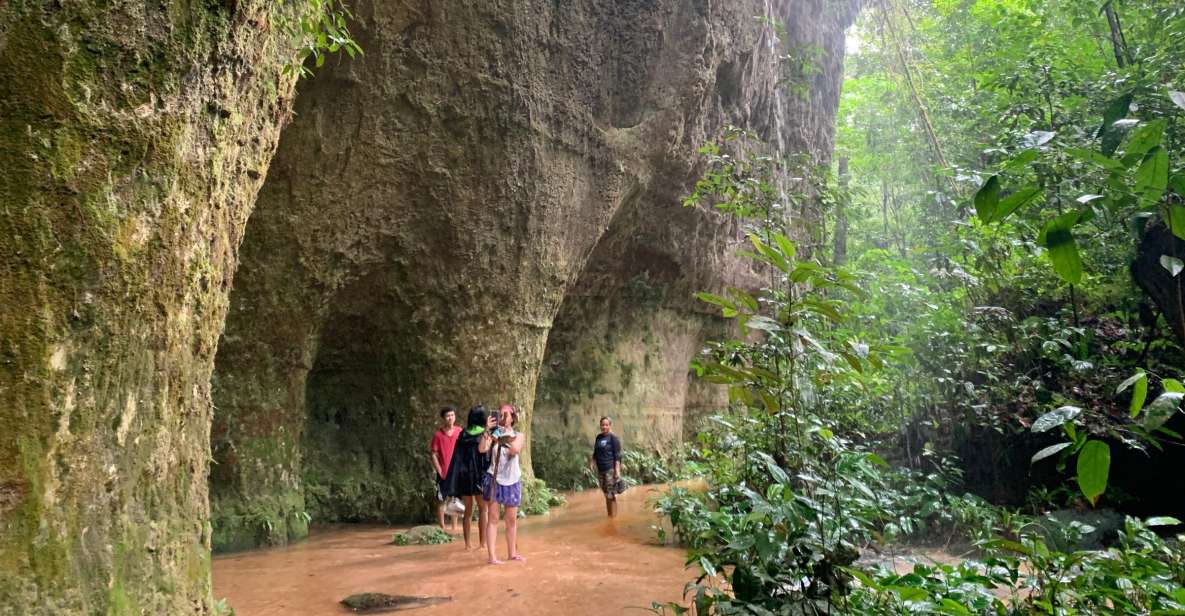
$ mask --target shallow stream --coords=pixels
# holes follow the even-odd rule
[[[488,566],[484,550],[465,551],[462,539],[443,545],[398,547],[390,544],[393,533],[403,527],[353,525],[315,528],[310,539],[291,546],[214,557],[213,566],[214,597],[225,597],[238,616],[318,615],[352,613],[337,602],[353,593],[376,592],[397,595],[452,597],[453,601],[413,610],[415,614],[457,614],[490,609],[502,614],[550,614],[604,616],[649,607],[652,601],[680,600],[684,584],[696,574],[684,569],[685,549],[657,545],[653,526],[659,519],[645,504],[656,493],[645,485],[620,496],[619,516],[610,522],[605,515],[603,498],[597,490],[568,494],[568,504],[548,515],[519,520],[519,547],[527,561]],[[498,558],[506,558],[504,529],[499,527]]]

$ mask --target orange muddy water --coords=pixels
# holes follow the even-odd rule
[[[568,494],[568,504],[545,515],[519,521],[519,547],[527,561],[487,566],[484,550],[465,551],[462,539],[446,545],[400,547],[389,544],[396,527],[372,526],[344,526],[315,529],[309,539],[292,546],[220,556],[213,560],[213,595],[225,599],[238,616],[319,615],[352,613],[338,602],[350,594],[373,591],[392,595],[451,596],[454,601],[412,610],[416,614],[463,614],[492,610],[502,615],[515,614],[609,615],[651,606],[652,601],[677,601],[694,571],[684,571],[684,549],[657,545],[652,527],[659,520],[646,504],[656,493],[647,487],[635,487],[620,497],[619,516],[613,521],[606,520],[603,498],[597,490]],[[504,529],[499,527],[498,558],[506,558]]]

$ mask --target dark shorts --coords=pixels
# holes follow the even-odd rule
[[[603,472],[598,472],[598,483],[601,490],[607,500],[615,500],[616,496],[616,492],[615,488],[616,480],[614,476],[614,471],[611,470]]]
[[[482,497],[485,502],[493,502],[495,498],[494,491],[494,485],[495,483],[491,474],[485,473],[482,480]]]

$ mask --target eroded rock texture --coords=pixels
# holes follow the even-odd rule
[[[441,404],[513,403],[526,412],[524,428],[553,426],[556,437],[587,433],[586,419],[611,403],[635,410],[622,430],[654,433],[653,444],[668,442],[683,430],[682,407],[688,403],[686,365],[713,321],[693,305],[690,293],[744,280],[749,274],[731,255],[740,233],[720,217],[678,204],[696,176],[696,149],[730,123],[753,128],[787,152],[827,153],[842,57],[842,30],[854,15],[851,3],[826,0],[760,0],[408,1],[357,1],[353,28],[367,55],[328,67],[300,89],[296,120],[285,132],[248,230],[214,380],[213,476],[215,547],[232,548],[286,540],[307,533],[307,511],[320,520],[395,519],[422,516],[431,502],[427,443]],[[792,50],[818,52],[821,71],[805,76],[803,94],[779,93],[776,34],[756,17],[783,21]],[[589,380],[598,388],[623,392],[615,399],[585,395]],[[590,353],[603,369],[595,375],[582,363]],[[714,395],[696,390],[692,406]]]
[[[209,383],[240,237],[289,107],[293,77],[282,77],[282,66],[292,53],[277,24],[295,18],[270,1],[164,3],[11,1],[0,3],[0,311],[0,614],[174,614],[207,612],[209,605],[208,442],[212,412]]]

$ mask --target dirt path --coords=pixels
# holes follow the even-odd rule
[[[415,614],[457,614],[490,609],[502,614],[562,614],[568,616],[619,614],[628,609],[649,607],[652,601],[679,600],[684,584],[695,575],[684,569],[685,550],[655,545],[655,516],[644,505],[654,492],[639,486],[621,497],[620,515],[613,523],[605,519],[602,497],[595,490],[568,495],[568,505],[545,516],[521,520],[519,544],[527,562],[487,566],[484,551],[465,552],[462,540],[447,545],[400,547],[389,545],[395,527],[351,526],[316,530],[310,539],[293,546],[217,557],[213,560],[214,597],[225,597],[238,616],[318,615],[351,613],[337,602],[355,592],[378,592],[395,595],[453,596],[453,602],[414,610]],[[499,556],[505,558],[505,541],[500,528]]]

